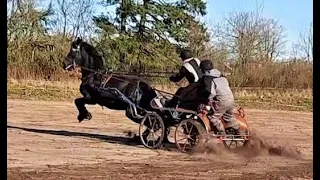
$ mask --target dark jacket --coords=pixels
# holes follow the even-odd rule
[[[196,82],[198,82],[201,78],[203,74],[199,66],[200,66],[200,60],[196,58],[189,58],[191,59],[184,60],[183,65],[180,69],[178,73],[170,77],[170,81],[177,82],[178,82],[185,77],[188,80],[189,84]]]

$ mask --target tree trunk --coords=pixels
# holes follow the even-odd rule
[[[126,31],[125,22],[126,24],[126,14],[125,9],[126,11],[126,7],[127,3],[126,5],[126,0],[121,0],[120,9],[121,13],[120,14],[120,34],[124,34]]]

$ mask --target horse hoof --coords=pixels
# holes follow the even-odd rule
[[[79,114],[77,118],[80,124],[84,119],[85,119],[89,120],[93,118],[92,117],[91,113],[88,112],[86,115],[80,114]]]
[[[89,120],[93,118],[92,117],[91,113],[88,112],[86,118],[87,119]]]
[[[86,118],[82,115],[78,115],[77,120],[78,118],[79,123],[80,123]]]

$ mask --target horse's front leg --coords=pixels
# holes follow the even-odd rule
[[[79,113],[77,119],[78,117],[79,122],[81,122],[85,119],[86,119],[90,120],[92,117],[91,113],[86,109],[85,104],[89,104],[92,105],[96,104],[95,102],[90,99],[89,99],[83,97],[75,99],[75,104],[77,108]]]

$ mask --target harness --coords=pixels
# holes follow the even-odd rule
[[[136,85],[136,87],[134,91],[130,94],[130,98],[134,101],[133,102],[139,105],[142,97],[142,91],[140,87],[140,80],[139,80]]]
[[[142,91],[140,87],[140,82],[141,82],[139,79],[137,83],[135,83],[136,85],[134,89],[130,94],[128,97],[134,102],[134,103],[139,105],[142,97]],[[122,81],[126,81],[123,79],[112,76],[114,75],[112,74],[106,78],[104,75],[103,78],[98,89],[100,91],[107,86],[108,86],[107,84],[111,78],[116,79]],[[130,83],[132,84],[131,81]],[[95,74],[97,74],[96,72]]]

